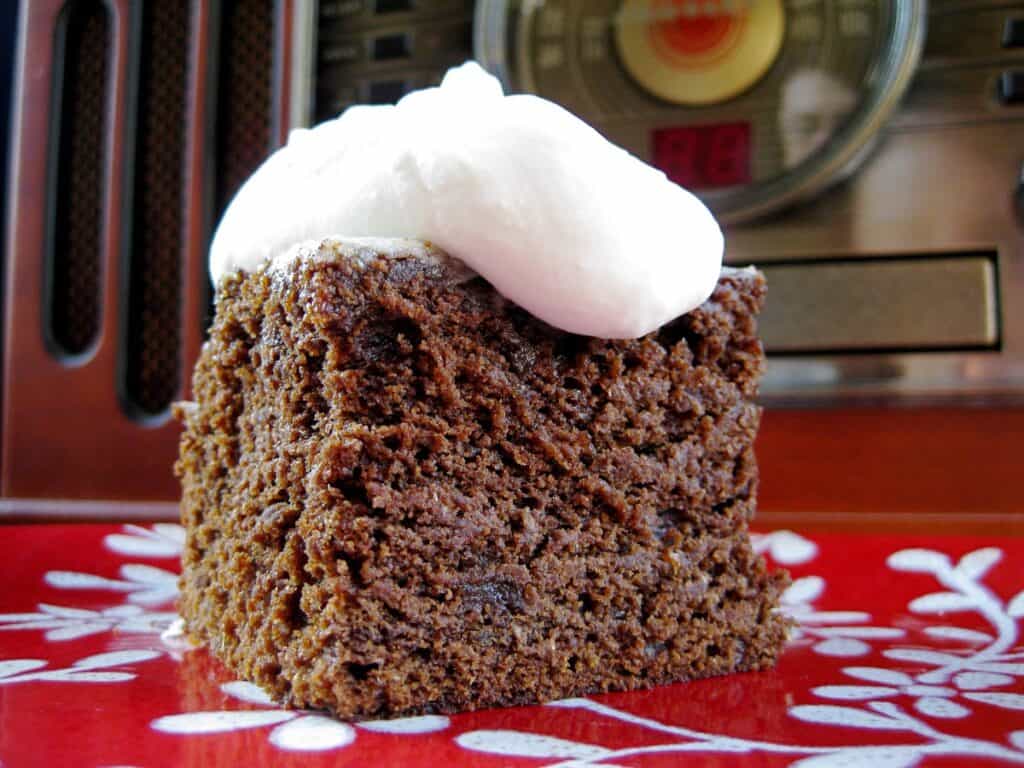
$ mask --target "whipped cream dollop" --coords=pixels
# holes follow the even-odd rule
[[[228,271],[249,270],[286,252],[299,254],[296,243],[330,237],[382,237],[426,240],[465,263],[505,296],[545,322],[572,333],[611,338],[637,338],[701,304],[713,291],[721,266],[724,236],[711,213],[696,197],[668,180],[664,174],[611,143],[591,127],[555,103],[530,95],[504,95],[499,81],[471,61],[448,72],[440,86],[410,93],[394,106],[357,106],[314,128],[292,131],[286,146],[274,153],[241,188],[221,220],[211,247],[210,270],[215,283]]]

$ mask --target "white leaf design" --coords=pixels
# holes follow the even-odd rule
[[[935,638],[961,641],[976,644],[991,642],[994,638],[987,633],[955,626],[934,626],[925,628],[924,633],[929,636]]]
[[[935,665],[957,664],[964,660],[959,657],[951,654],[923,649],[905,648],[896,648],[883,651],[885,657],[895,660]]]
[[[455,740],[458,745],[466,749],[493,754],[509,756],[560,759],[595,759],[607,754],[611,751],[599,746],[576,742],[543,735],[507,730],[480,730],[460,734]]]
[[[152,527],[153,532],[166,540],[177,542],[179,545],[179,550],[183,546],[186,539],[186,531],[183,525],[176,523],[155,523]]]
[[[818,548],[815,543],[791,531],[781,530],[763,536],[761,547],[755,547],[759,552],[767,550],[775,561],[783,565],[795,565],[804,563],[813,559],[818,554]]]
[[[993,547],[988,547],[973,551],[963,556],[957,564],[955,570],[972,580],[976,580],[985,575],[991,567],[1001,560],[1003,553],[1000,549]]]
[[[972,665],[977,670],[995,673],[1003,673],[1013,675],[1024,675],[1024,663],[987,662],[976,666]]]
[[[293,719],[297,714],[288,711],[268,710],[242,711],[219,711],[197,712],[161,717],[151,722],[151,727],[159,732],[178,734],[201,734],[220,733],[255,728],[278,723]]]
[[[54,682],[83,682],[102,683],[123,682],[134,679],[136,674],[128,672],[105,672],[77,671],[73,669],[57,670],[37,673],[35,680]]]
[[[904,730],[907,726],[901,721],[855,708],[830,705],[802,705],[793,707],[789,711],[790,715],[802,721],[827,725],[839,725],[848,727],[890,730]]]
[[[122,591],[128,591],[132,590],[132,585],[120,581],[83,573],[67,571],[49,571],[44,576],[44,582],[51,586],[62,589],[98,589]]]
[[[859,701],[864,700],[882,698],[897,695],[899,691],[890,687],[867,686],[829,685],[812,688],[812,692],[817,696],[830,699]]]
[[[905,685],[911,685],[915,682],[910,676],[904,673],[889,669],[868,667],[846,667],[842,670],[844,674],[857,679],[888,685],[902,686]]]
[[[972,692],[962,694],[965,698],[1003,708],[1015,710],[1024,710],[1024,694],[1007,693],[999,692]]]
[[[962,690],[981,690],[993,687],[1005,685],[1012,683],[1014,679],[1012,676],[1003,674],[984,672],[974,672],[972,671],[959,673],[953,678],[953,682]]]
[[[76,639],[99,633],[106,631],[109,627],[109,623],[91,623],[83,622],[48,631],[45,635],[46,641],[64,641]]]
[[[147,584],[162,585],[170,581],[177,582],[177,576],[172,572],[152,566],[141,564],[126,564],[121,567],[119,572],[121,576],[130,581],[142,584]]]
[[[182,526],[169,524],[157,524],[150,530],[134,525],[125,526],[126,534],[110,534],[104,538],[104,543],[107,548],[119,554],[147,557],[170,557],[180,555],[183,548],[185,534]]]
[[[870,747],[866,748],[841,749],[839,751],[808,757],[791,764],[789,768],[863,768],[867,766],[874,768],[910,768],[918,763],[919,755],[915,748],[877,748]]]
[[[858,639],[842,637],[832,637],[814,645],[812,649],[817,653],[828,656],[845,658],[866,655],[870,650],[870,646]]]
[[[910,696],[919,697],[930,697],[934,696],[943,697],[954,697],[958,693],[955,689],[944,686],[934,685],[911,685],[904,689],[903,693]]]
[[[972,598],[954,592],[929,593],[910,602],[909,607],[912,612],[923,614],[940,614],[944,613],[971,610],[977,606]]]
[[[548,702],[543,706],[564,708],[571,709],[579,708],[588,709],[590,703],[588,699],[577,697],[569,698]]]
[[[948,699],[937,697],[921,697],[915,704],[915,709],[925,715],[938,718],[951,719],[957,719],[965,717],[970,714],[969,710],[957,703]]]
[[[893,628],[864,626],[862,627],[823,628],[816,631],[818,635],[826,637],[852,637],[870,639],[882,639],[902,637],[903,633],[901,630]]]
[[[97,618],[101,615],[96,611],[59,606],[41,603],[37,606],[41,612],[56,617],[74,619],[86,619]]]
[[[1010,602],[1007,607],[1007,613],[1014,618],[1024,618],[1024,591],[1020,591]]]
[[[42,620],[26,621],[22,623],[12,624],[0,626],[0,631],[30,630],[51,629],[58,629],[67,625],[68,620],[58,619],[46,620]],[[43,614],[35,614],[38,616],[43,616]]]
[[[394,734],[422,734],[440,731],[449,727],[450,721],[448,717],[436,715],[427,715],[423,716],[364,722],[357,724],[361,728],[372,732]]]
[[[914,572],[936,573],[951,568],[951,563],[948,556],[937,551],[922,549],[906,549],[891,554],[887,559],[888,566],[895,570]]]
[[[1019,731],[1016,731],[1010,734],[1009,741],[1018,749],[1024,752],[1024,729]]]
[[[865,612],[843,611],[813,611],[815,612],[797,614],[796,616],[802,624],[814,625],[826,623],[831,624],[844,624],[862,622],[867,621],[871,619],[871,615]]]
[[[351,726],[328,717],[315,715],[305,715],[280,725],[271,732],[269,740],[273,745],[281,749],[297,751],[325,751],[346,746],[355,740],[355,731]]]
[[[35,659],[16,659],[12,660],[0,661],[0,679],[10,677],[47,666],[47,661]]]
[[[807,576],[795,580],[785,591],[779,600],[784,604],[789,605],[812,601],[820,596],[824,590],[825,582],[820,576]]]
[[[115,666],[121,666],[151,660],[160,656],[161,652],[149,650],[139,650],[135,651],[121,651],[99,654],[87,657],[74,662],[73,667],[80,670],[107,668]]]
[[[223,692],[239,700],[249,703],[271,706],[275,706],[275,703],[269,694],[259,687],[251,683],[244,681],[233,681],[231,682],[223,683],[220,687]]]
[[[0,622],[20,623],[23,622],[37,622],[40,618],[40,613],[12,613],[10,614],[0,614]]]
[[[101,612],[104,617],[113,617],[121,619],[144,615],[143,609],[134,605],[122,605],[106,609]],[[158,616],[175,616],[175,614],[168,614],[152,614]]]

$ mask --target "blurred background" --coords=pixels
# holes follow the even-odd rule
[[[295,128],[325,119],[356,103],[392,103],[410,90],[438,83],[446,68],[476,57],[513,92],[534,92],[560,103],[703,198],[726,225],[728,262],[759,265],[769,276],[769,302],[761,322],[770,362],[761,397],[766,408],[760,443],[762,524],[853,529],[878,526],[1024,532],[1018,487],[1024,432],[1024,2],[909,0],[267,0],[10,0],[0,4],[0,148],[4,178],[2,386],[0,397],[0,519],[174,518],[178,488],[171,472],[179,429],[168,413],[172,402],[189,397],[189,374],[211,314],[205,254],[214,225],[242,181]]]

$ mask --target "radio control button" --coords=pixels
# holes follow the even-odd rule
[[[1020,105],[1024,104],[1024,70],[1006,70],[1001,73],[998,83],[998,97],[1001,103],[1005,105]]]
[[[1002,39],[1002,48],[1024,48],[1024,17],[1018,17],[1016,18],[1006,18],[1004,25]]]
[[[399,12],[407,12],[413,10],[412,0],[376,0],[374,11],[378,14],[383,14]]]
[[[356,62],[364,58],[364,47],[361,41],[347,41],[324,46],[319,53],[320,62],[324,64],[339,64]]]
[[[386,80],[384,81],[376,81],[369,83],[367,90],[367,101],[371,104],[394,104],[408,91],[405,80]]]
[[[377,37],[373,43],[373,58],[378,61],[383,60],[390,60],[408,58],[411,53],[408,35],[400,33]]]
[[[333,2],[328,2],[320,4],[319,13],[322,18],[337,18],[354,15],[362,13],[364,9],[362,0],[336,0]]]

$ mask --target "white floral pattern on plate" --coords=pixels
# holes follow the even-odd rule
[[[818,555],[818,547],[814,542],[787,529],[766,533],[750,533],[752,547],[757,554],[767,554],[777,563],[788,566],[803,564],[812,560]]]
[[[152,566],[140,564],[125,564],[119,570],[120,579],[111,579],[96,575],[70,571],[48,571],[43,578],[48,585],[61,589],[76,590],[106,590],[125,593],[129,602],[141,605],[154,606],[173,601],[178,596],[177,574]]]
[[[323,715],[274,708],[257,710],[226,710],[184,713],[157,718],[150,724],[153,729],[164,733],[184,735],[204,733],[217,733],[275,726],[268,734],[268,742],[281,749],[291,751],[323,751],[341,748],[356,741],[355,727]],[[402,735],[424,734],[446,729],[450,724],[448,717],[428,715],[424,716],[359,723],[356,727],[375,732]],[[275,703],[262,689],[248,682],[236,681],[220,685],[223,692],[240,701],[266,707],[276,707]]]
[[[872,650],[868,640],[885,640],[904,637],[904,630],[890,627],[863,626],[864,622],[872,620],[869,613],[858,611],[818,611],[812,605],[825,591],[825,581],[817,576],[807,576],[793,582],[780,599],[780,611],[798,623],[790,635],[790,643],[813,642],[812,651],[825,656],[842,657],[864,656]]]
[[[623,765],[644,754],[770,754],[791,756],[799,768],[835,768],[868,764],[875,768],[906,768],[930,756],[983,757],[1024,764],[1024,730],[1008,731],[1001,740],[963,737],[947,727],[988,711],[1024,712],[1024,695],[1008,688],[1024,677],[1024,649],[1018,648],[1018,620],[1024,616],[1024,591],[1004,602],[984,581],[1004,553],[991,546],[972,551],[954,563],[946,553],[908,548],[888,557],[889,569],[931,576],[942,589],[910,599],[907,610],[920,617],[943,617],[932,625],[913,630],[923,641],[913,642],[906,628],[869,625],[873,615],[864,611],[820,610],[815,605],[829,590],[825,579],[812,575],[797,579],[784,595],[780,609],[800,624],[790,641],[826,658],[874,656],[894,664],[843,666],[838,671],[843,677],[806,691],[811,700],[794,703],[786,710],[793,720],[823,726],[841,726],[875,734],[891,733],[917,737],[917,743],[889,743],[871,737],[833,746],[740,738],[647,718],[585,698],[554,702],[548,711],[575,710],[669,738],[663,743],[625,749],[571,740],[532,730],[477,729],[458,734],[452,741],[463,749],[505,757],[543,758],[562,768]],[[178,713],[155,718],[149,723],[154,731],[182,736],[267,729],[267,744],[284,751],[329,752],[356,744],[359,732],[410,735],[444,731],[451,725],[447,717],[431,716],[349,725],[320,714],[278,709],[261,689],[237,680],[220,687],[238,706],[216,711]],[[71,642],[108,631],[154,634],[166,629],[177,615],[143,609],[177,597],[177,574],[151,565],[121,564],[118,579],[69,571],[47,571],[44,583],[62,590],[111,590],[128,603],[89,609],[40,602],[35,613],[0,614],[0,630],[41,630],[47,642]],[[57,669],[35,658],[0,660],[0,685],[44,683],[118,683],[138,678],[132,665],[165,655],[176,661],[192,647],[183,642],[178,653],[165,648],[90,655]],[[123,532],[105,536],[105,547],[116,553],[144,557],[169,557],[180,553],[183,532],[179,526],[126,526]],[[754,549],[790,566],[812,562],[818,556],[818,545],[798,534],[783,531],[753,536]],[[959,626],[952,618],[971,616],[970,626]]]
[[[185,539],[185,530],[182,525],[170,523],[157,523],[150,528],[134,525],[125,525],[123,533],[107,535],[103,541],[106,548],[116,553],[138,557],[153,557],[162,558],[179,557],[183,550]]]
[[[132,605],[120,606],[99,610],[93,610],[45,604],[38,604],[36,613],[0,614],[0,631],[23,630],[45,630],[46,641],[67,641],[111,630],[132,634],[161,634],[179,617],[173,612],[146,612],[140,607]]]
[[[0,660],[0,686],[20,683],[37,682],[94,683],[126,682],[133,679],[137,676],[135,672],[118,669],[130,665],[154,659],[162,655],[156,651],[140,650],[114,652],[99,654],[76,660],[71,666],[58,669],[46,669],[49,662],[38,659],[18,659]]]
[[[843,674],[875,685],[835,685],[815,687],[810,693],[822,699],[866,702],[864,708],[826,704],[790,705],[788,715],[808,724],[911,733],[921,737],[920,743],[820,746],[738,738],[686,728],[642,717],[587,699],[572,699],[551,703],[552,707],[579,709],[673,737],[668,743],[616,750],[597,745],[508,730],[481,730],[460,734],[455,741],[465,749],[508,757],[540,757],[559,760],[559,768],[578,768],[652,754],[721,753],[767,753],[796,755],[798,768],[836,768],[871,764],[872,768],[909,768],[928,755],[995,758],[1024,765],[1024,729],[1006,734],[1007,744],[958,736],[909,713],[891,698],[909,698],[921,716],[942,721],[967,717],[972,711],[955,697],[1010,710],[1024,710],[1024,695],[987,690],[1007,685],[1024,673],[1024,664],[1017,663],[1022,654],[1008,652],[1018,640],[1017,619],[1024,615],[1024,591],[1004,604],[982,581],[987,572],[1001,558],[1002,552],[994,547],[969,552],[954,566],[946,554],[930,550],[902,550],[891,555],[886,562],[893,570],[927,573],[949,591],[917,597],[908,605],[910,612],[926,615],[965,611],[977,612],[989,622],[995,634],[948,626],[931,628],[930,636],[967,643],[969,647],[954,653],[909,647],[893,647],[882,652],[886,658],[934,667],[914,677],[896,670],[871,667],[846,667]],[[845,653],[835,653],[835,648],[813,649],[826,655],[861,655],[869,650],[863,639],[890,640],[904,636],[903,630],[881,631],[889,628],[846,626],[871,619],[863,612],[816,612],[810,603],[824,592],[824,582],[816,577],[807,577],[791,585],[783,610],[801,622],[800,631],[824,642],[837,638],[859,641]],[[823,621],[844,625],[845,634],[821,633]]]

